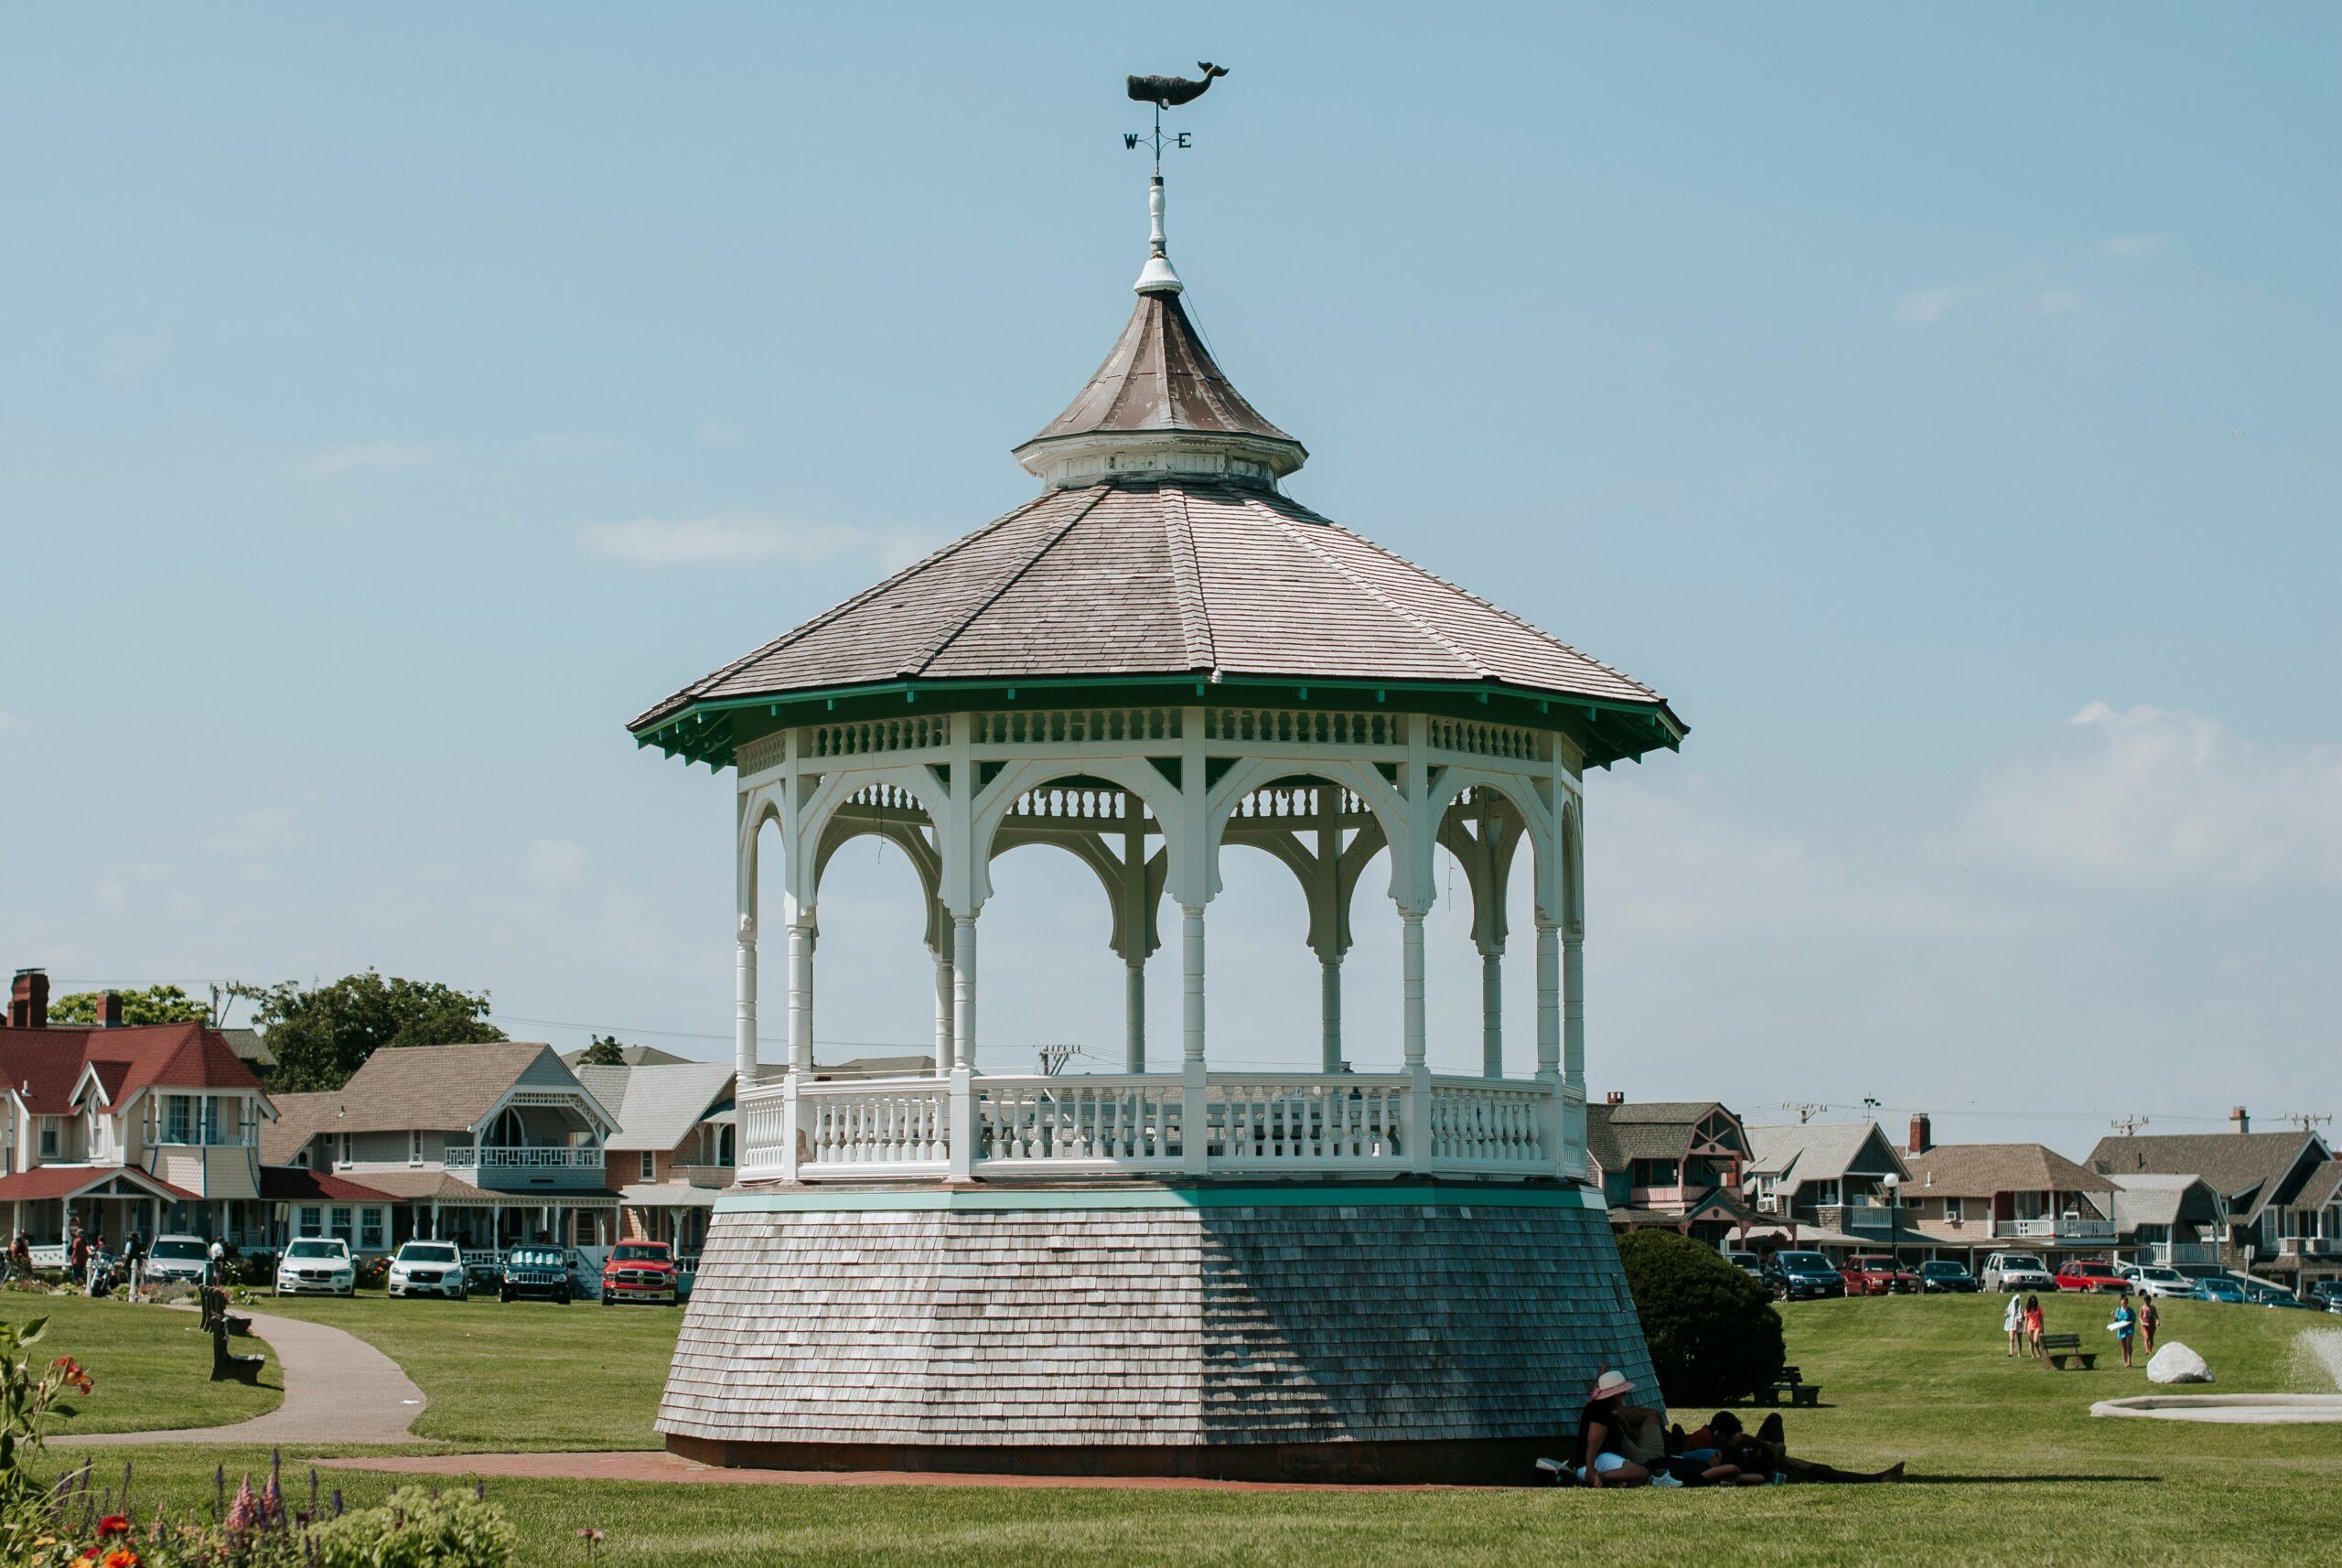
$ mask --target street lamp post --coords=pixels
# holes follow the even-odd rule
[[[1890,1268],[1887,1287],[1888,1294],[1892,1294],[1894,1276],[1899,1270],[1899,1212],[1898,1191],[1901,1178],[1895,1173],[1889,1172],[1881,1178],[1881,1185],[1885,1192],[1890,1216]]]

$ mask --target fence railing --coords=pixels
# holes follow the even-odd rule
[[[445,1148],[443,1163],[447,1169],[501,1169],[522,1168],[602,1169],[606,1154],[600,1146],[478,1146],[451,1143]]]
[[[1548,1176],[1561,1173],[1560,1088],[1552,1082],[1438,1077],[1421,1072],[1387,1075],[1321,1074],[959,1075],[854,1081],[809,1080],[796,1075],[741,1093],[742,1179],[839,1180],[961,1177],[978,1180],[1117,1174],[1290,1174],[1361,1172]]]
[[[1993,1220],[1991,1234],[1997,1239],[2003,1238],[2112,1242],[2117,1238],[2116,1227],[2113,1220],[2067,1216],[2063,1217]]]
[[[2218,1262],[2217,1244],[2203,1241],[2172,1242],[2149,1243],[2149,1262],[2168,1266],[2191,1266],[2212,1265]]]

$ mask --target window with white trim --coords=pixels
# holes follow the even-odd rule
[[[640,1152],[639,1160],[639,1181],[647,1183],[656,1181],[655,1153],[647,1149]]]
[[[165,1129],[162,1141],[168,1144],[184,1144],[193,1142],[193,1098],[183,1095],[166,1096]]]
[[[420,1166],[423,1162],[423,1147],[424,1134],[420,1129],[410,1131],[410,1144],[408,1155],[408,1164],[412,1166]]]
[[[378,1206],[368,1206],[360,1208],[360,1250],[379,1251],[383,1249],[383,1209]]]
[[[317,1236],[323,1231],[323,1210],[321,1206],[304,1206],[298,1210],[299,1216],[295,1235],[302,1237]]]
[[[1943,1199],[1944,1208],[1944,1217],[1949,1223],[1960,1224],[1964,1222],[1964,1199],[1960,1197],[1948,1197]]]
[[[352,1225],[352,1208],[349,1206],[334,1206],[331,1210],[330,1234],[335,1238],[348,1243],[353,1242]]]
[[[53,1116],[44,1116],[40,1119],[39,1144],[41,1156],[45,1159],[55,1159],[59,1156],[60,1134],[59,1118]]]

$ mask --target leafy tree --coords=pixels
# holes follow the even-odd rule
[[[1763,1286],[1710,1247],[1671,1230],[1641,1230],[1626,1235],[1617,1245],[1663,1395],[1670,1405],[1716,1406],[1736,1400],[1774,1380],[1786,1361],[1782,1324]]]
[[[377,1049],[505,1039],[503,1032],[484,1020],[490,1005],[489,993],[467,993],[437,983],[383,977],[371,970],[310,989],[288,982],[258,991],[254,1024],[263,1030],[277,1063],[269,1075],[270,1087],[285,1092],[338,1089]]]
[[[622,1047],[613,1036],[596,1036],[587,1048],[579,1058],[578,1066],[624,1066],[625,1062]]]
[[[211,1012],[206,1004],[192,998],[179,986],[164,984],[118,993],[123,1003],[122,1022],[129,1026],[210,1021]],[[67,994],[56,1000],[49,1008],[49,1020],[58,1024],[91,1026],[97,1023],[101,993],[88,992]]]

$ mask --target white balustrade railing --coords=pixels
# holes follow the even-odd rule
[[[977,1180],[1101,1174],[1279,1175],[1351,1172],[1546,1176],[1559,1173],[1558,1086],[1545,1082],[1407,1075],[1212,1073],[1192,1086],[1182,1075],[1013,1075],[842,1080],[788,1078],[741,1093],[742,1179],[841,1180],[958,1176]]]
[[[1997,1219],[1992,1222],[1991,1234],[1995,1239],[2042,1239],[2111,1242],[2116,1239],[2116,1227],[2112,1220],[2068,1216],[2055,1218]]]
[[[447,1169],[531,1168],[599,1169],[605,1165],[605,1154],[600,1146],[478,1146],[451,1143],[445,1148],[443,1164]]]

